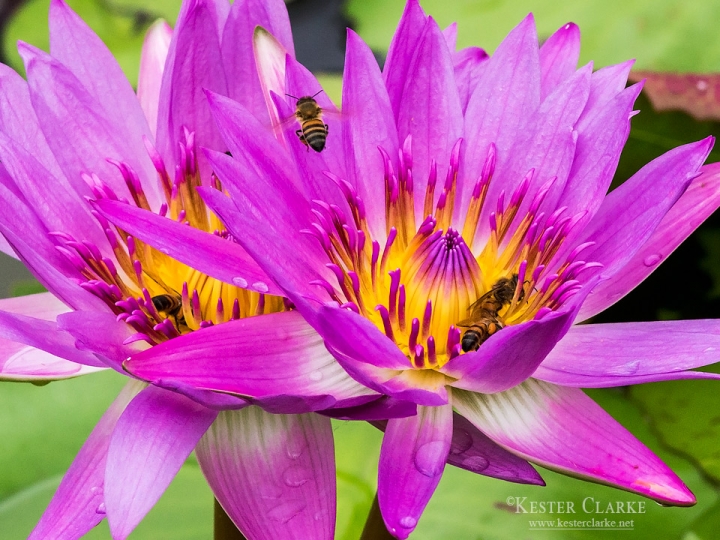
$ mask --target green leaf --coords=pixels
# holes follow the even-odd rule
[[[458,47],[480,46],[491,52],[520,20],[530,12],[534,13],[540,38],[548,37],[559,27],[570,21],[577,23],[582,32],[581,64],[593,60],[597,67],[617,63],[632,58],[637,58],[637,67],[642,69],[716,72],[720,64],[717,52],[720,48],[720,35],[717,31],[717,22],[720,18],[720,3],[700,0],[689,0],[680,4],[673,0],[628,0],[610,5],[604,0],[589,0],[582,2],[558,2],[551,0],[522,0],[512,1],[490,0],[421,0],[422,8],[437,20],[441,28],[458,21]],[[404,0],[349,0],[347,10],[361,36],[376,50],[386,51],[404,5]]]

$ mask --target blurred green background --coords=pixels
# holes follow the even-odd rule
[[[587,496],[606,503],[643,500],[633,495],[543,471],[546,488],[516,486],[449,467],[412,539],[578,539],[597,538],[710,540],[720,537],[720,412],[719,384],[707,381],[680,381],[588,393],[667,462],[696,494],[699,503],[693,508],[664,508],[648,500],[645,514],[596,516],[634,520],[632,531],[531,531],[530,520],[564,518],[558,514],[535,515],[517,514],[507,503],[509,497],[527,497],[527,502],[573,501],[578,509]],[[720,1],[598,0],[580,2],[485,0],[425,0],[421,5],[444,26],[458,20],[458,46],[479,45],[492,52],[506,33],[532,10],[542,39],[569,20],[580,24],[583,36],[582,63],[594,59],[596,68],[636,57],[638,69],[707,72],[720,71]],[[117,374],[105,373],[39,387],[20,383],[0,383],[0,540],[24,539],[41,514],[74,455],[124,381]],[[720,222],[715,215],[638,289],[597,320],[614,321],[717,317],[720,313]],[[298,0],[289,3],[299,59],[320,74],[328,93],[338,99],[345,24],[353,26],[382,60],[404,4],[401,0]],[[375,491],[380,434],[367,424],[335,422],[339,493],[337,539],[357,539]],[[81,0],[69,2],[110,46],[132,82],[136,82],[140,47],[145,29],[157,15],[173,20],[179,8],[179,1]],[[211,538],[212,498],[195,461],[191,458],[153,511],[131,536],[134,540]],[[681,112],[654,113],[643,95],[636,106],[643,113],[633,119],[633,128],[616,179],[621,182],[650,160],[677,145],[720,132],[717,122],[698,122]],[[47,0],[0,3],[4,61],[22,72],[14,47],[18,38],[47,49]],[[21,295],[38,290],[18,262],[2,259],[0,295]],[[110,538],[105,523],[85,538]],[[708,161],[720,161],[720,154],[715,150]]]

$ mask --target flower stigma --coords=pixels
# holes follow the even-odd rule
[[[398,153],[399,171],[395,172],[389,155],[381,148],[384,165],[386,239],[373,238],[368,225],[363,201],[350,183],[329,172],[324,173],[339,186],[348,205],[348,213],[335,205],[315,200],[313,228],[304,232],[317,238],[329,259],[327,266],[335,276],[340,290],[325,280],[316,280],[342,308],[349,309],[369,319],[399,347],[417,369],[437,369],[458,355],[474,351],[504,327],[543,317],[563,305],[583,286],[578,277],[583,271],[601,265],[580,260],[580,254],[593,243],[581,244],[565,256],[562,265],[556,262],[558,251],[586,212],[567,216],[567,208],[561,207],[549,216],[542,212],[543,203],[557,179],[552,177],[533,197],[526,197],[535,171],[530,170],[505,203],[505,193],[501,192],[490,212],[488,194],[496,163],[496,147],[491,144],[480,176],[474,185],[466,213],[458,219],[456,208],[459,197],[457,186],[462,138],[454,145],[444,183],[439,183],[436,163],[431,165],[422,207],[422,221],[417,219],[414,197],[411,139],[409,135]],[[484,244],[475,238],[485,209],[489,231]]]

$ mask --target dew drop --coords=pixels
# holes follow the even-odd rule
[[[316,521],[321,521],[325,515],[326,514],[322,511],[319,511],[314,514],[313,519]]]
[[[268,292],[269,288],[267,284],[263,282],[259,281],[252,284],[252,288],[256,291],[261,293],[265,293]]]
[[[456,429],[453,434],[453,436],[450,450],[450,454],[460,454],[466,451],[471,448],[473,444],[473,440],[471,435],[465,430],[461,429]]]
[[[284,524],[287,522],[299,513],[306,507],[306,503],[301,500],[289,500],[281,503],[270,510],[267,515],[270,520]]]
[[[708,347],[702,351],[705,353],[706,353],[714,351],[716,349],[713,347]]]
[[[406,516],[402,518],[401,518],[399,522],[400,525],[405,528],[414,528],[417,524],[417,519],[414,518],[410,516]]]
[[[426,443],[419,447],[415,454],[414,463],[417,470],[422,474],[431,478],[437,476],[442,472],[445,462],[442,458],[447,450],[446,444],[441,441],[434,441]]]
[[[699,80],[698,82],[697,80],[696,87],[698,91],[704,92],[708,87],[709,86],[707,81],[703,80]]]
[[[106,514],[106,508],[105,503],[100,503],[96,509],[95,512],[98,514]]]
[[[247,288],[248,284],[247,280],[246,280],[241,277],[233,277],[232,280],[233,284],[237,286],[243,288]]]
[[[167,248],[160,248],[160,250],[163,254],[168,255],[170,254],[170,250]]]
[[[311,380],[316,382],[321,380],[323,377],[323,373],[320,371],[315,371],[309,374],[309,376]]]
[[[483,456],[471,456],[467,458],[462,461],[462,466],[468,470],[472,472],[480,472],[486,469],[489,465],[488,460],[482,457]]]
[[[643,263],[645,266],[650,267],[654,266],[660,262],[662,258],[663,257],[659,254],[651,254],[653,255],[649,255],[644,258]]]
[[[303,485],[308,482],[309,478],[308,472],[305,468],[298,466],[292,466],[285,470],[282,476],[285,484],[289,487],[299,487]]]
[[[291,459],[295,460],[299,458],[305,450],[307,445],[305,439],[291,439],[288,443],[286,450],[287,456]]]

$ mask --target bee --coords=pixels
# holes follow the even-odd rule
[[[184,317],[182,299],[179,295],[161,294],[151,298],[154,307],[158,312],[160,314],[164,315],[168,318],[172,317],[175,321],[177,327],[179,328],[180,324],[184,324]]]
[[[323,110],[314,99],[322,90],[311,96],[305,96],[298,98],[294,96],[287,94],[290,97],[297,100],[296,105],[295,118],[300,122],[301,128],[296,131],[298,138],[306,147],[311,148],[317,152],[321,152],[325,147],[328,131],[328,125],[322,121]]]
[[[484,341],[504,327],[504,323],[499,319],[499,311],[511,302],[515,294],[518,284],[518,274],[513,274],[512,278],[500,278],[490,289],[467,309],[472,312],[469,318],[459,322],[457,326],[467,328],[463,335],[461,346],[464,352],[476,351]],[[524,291],[522,288],[519,295],[520,302],[524,297]]]

